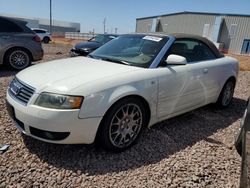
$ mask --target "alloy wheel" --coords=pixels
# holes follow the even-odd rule
[[[30,61],[28,54],[25,52],[21,50],[16,50],[11,53],[9,57],[9,61],[12,67],[19,70],[25,68],[29,63],[29,59]]]
[[[111,143],[115,146],[119,148],[123,148],[131,144],[137,137],[142,127],[143,121],[142,111],[141,110],[139,106],[133,103],[129,103],[131,104],[126,104],[120,107],[114,115],[111,121],[109,131],[109,136]]]
[[[234,90],[234,83],[232,82],[228,82],[225,87],[222,98],[222,103],[225,107],[226,106],[231,102],[233,96]]]

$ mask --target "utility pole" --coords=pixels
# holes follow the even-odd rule
[[[52,0],[50,0],[50,33],[52,36]]]
[[[106,22],[106,18],[105,17],[103,23],[104,31],[104,35],[105,33]]]

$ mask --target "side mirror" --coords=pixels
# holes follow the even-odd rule
[[[186,65],[187,63],[187,61],[185,57],[178,55],[170,54],[172,55],[169,55],[167,59],[164,61],[168,64],[173,65]]]

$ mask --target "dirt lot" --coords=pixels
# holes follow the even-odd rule
[[[250,71],[250,55],[242,55],[232,54],[228,54],[228,55],[237,59],[240,63],[240,70],[245,71]]]
[[[78,186],[85,187],[177,187],[237,187],[239,182],[240,170],[240,158],[233,145],[234,140],[234,136],[239,126],[246,102],[248,88],[250,88],[250,72],[240,72],[232,105],[228,109],[222,110],[215,109],[213,106],[207,106],[163,122],[156,125],[149,130],[146,130],[137,144],[130,149],[122,153],[116,154],[106,152],[101,149],[92,146],[76,145],[59,145],[44,143],[20,134],[8,116],[5,107],[5,93],[12,76],[17,73],[0,67],[0,145],[8,143],[12,146],[5,154],[0,154],[0,187],[74,187]],[[49,60],[67,57],[70,46],[50,44],[44,46],[46,54],[43,61],[37,62],[40,63]]]

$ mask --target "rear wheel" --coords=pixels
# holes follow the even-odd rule
[[[44,37],[43,40],[43,42],[47,44],[47,42],[48,44],[50,40],[49,37]]]
[[[143,103],[133,98],[127,98],[118,102],[113,106],[111,108],[107,113],[104,118],[102,122],[101,129],[99,133],[99,140],[102,145],[105,149],[118,152],[126,149],[135,143],[139,136],[143,127],[145,126],[147,121],[145,116],[146,112]]]
[[[21,70],[27,67],[31,64],[31,58],[29,54],[26,50],[20,48],[17,48],[9,50],[5,56],[5,62],[9,68],[16,70]]]
[[[232,100],[234,92],[235,85],[235,81],[233,79],[229,79],[225,84],[216,103],[218,107],[223,108],[225,108],[229,106]]]

